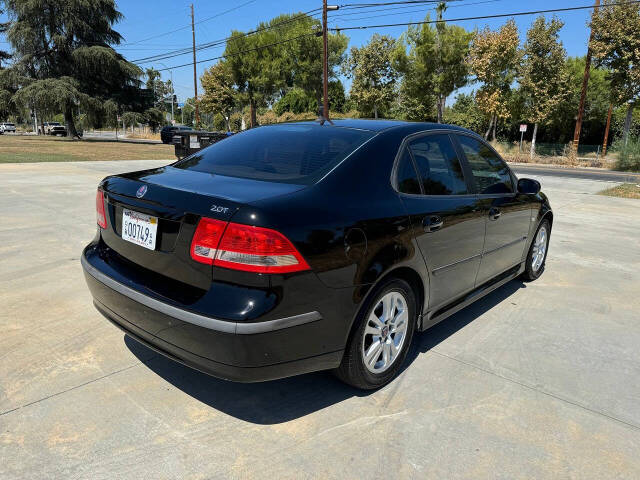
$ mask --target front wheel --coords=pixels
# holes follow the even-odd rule
[[[533,281],[540,277],[544,271],[548,249],[549,242],[550,226],[549,222],[545,219],[540,224],[537,231],[528,253],[526,263],[526,268],[522,275],[522,279],[526,281]]]
[[[358,388],[367,390],[379,388],[392,380],[400,370],[410,347],[417,320],[417,312],[415,296],[409,284],[401,279],[390,279],[378,287],[362,308],[356,319],[356,323],[348,344],[341,364],[336,371],[337,376],[346,383]]]

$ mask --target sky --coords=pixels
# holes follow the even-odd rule
[[[116,49],[131,61],[173,50],[191,46],[190,0],[118,0],[117,5],[124,18],[114,27],[125,39]],[[305,12],[322,6],[322,0],[228,0],[224,1],[206,0],[193,0],[196,24],[195,31],[197,44],[209,42],[227,37],[233,29],[247,31],[255,28],[258,23],[272,18],[280,14]],[[444,17],[448,19],[592,5],[594,0],[542,0],[523,2],[504,0],[459,0],[450,2]],[[329,12],[329,28],[340,27],[397,23],[423,20],[428,12],[435,16],[431,5],[390,5],[371,10],[366,9]],[[555,14],[566,23],[561,32],[561,39],[569,56],[581,56],[586,54],[589,33],[587,25],[590,9]],[[173,78],[176,93],[180,102],[194,95],[192,65],[161,72],[164,80]],[[350,39],[349,47],[365,44],[373,33],[387,34],[398,37],[406,30],[406,26],[344,31]],[[494,29],[505,23],[509,18],[498,18],[452,22],[470,30],[487,26]],[[159,69],[187,63],[192,60],[192,53],[156,62],[139,64],[143,68],[153,67]],[[525,40],[526,32],[536,15],[514,17],[520,32],[521,41]],[[198,60],[220,56],[224,50],[224,46],[197,52]],[[383,3],[391,0],[329,0],[330,5],[345,5],[349,3]],[[197,64],[198,79],[205,69],[214,64],[216,60]],[[7,43],[0,43],[0,49],[7,49]],[[6,42],[6,38],[0,37],[0,42]]]

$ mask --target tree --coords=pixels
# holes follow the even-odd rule
[[[200,100],[200,107],[204,113],[219,113],[225,118],[227,131],[230,130],[229,118],[235,102],[235,91],[233,88],[233,78],[231,70],[228,63],[221,61],[216,64],[204,72],[200,79],[200,81],[205,91]]]
[[[470,49],[469,62],[472,73],[483,84],[476,94],[476,101],[479,109],[489,116],[489,127],[485,134],[485,139],[489,138],[489,133],[493,131],[493,140],[496,140],[496,127],[498,119],[507,119],[510,115],[508,107],[511,87],[516,77],[522,54],[519,48],[519,35],[515,21],[510,20],[497,31],[492,31],[487,27],[474,35]]]
[[[152,93],[153,99],[153,105],[162,109],[165,110],[166,106],[166,98],[173,93],[173,87],[171,81],[169,80],[165,82],[161,80],[161,73],[157,70],[153,68],[147,68],[145,72],[146,80],[145,86],[148,91]]]
[[[447,108],[447,121],[452,124],[461,126],[474,131],[479,131],[485,123],[484,113],[479,108],[475,100],[473,92],[470,94],[465,94],[463,93],[456,96],[456,101],[452,106]]]
[[[397,67],[403,74],[401,93],[402,102],[410,106],[405,109],[410,119],[423,120],[428,116],[434,101],[438,123],[443,123],[446,98],[456,90],[466,85],[468,81],[469,69],[466,61],[473,33],[467,31],[460,26],[448,25],[442,18],[447,4],[442,1],[437,8],[437,22],[434,26],[428,23],[418,26],[410,26],[405,34],[394,58]],[[427,15],[426,22],[431,19]],[[409,48],[408,54],[405,42]]]
[[[374,34],[368,43],[359,48],[352,47],[343,69],[346,76],[353,79],[350,96],[355,102],[359,110],[368,115],[373,113],[374,118],[378,118],[379,109],[387,112],[395,96],[399,73],[392,64],[392,56],[396,48],[396,40],[386,35]]]
[[[296,39],[282,45],[283,71],[286,87],[297,87],[301,89],[311,98],[315,99],[315,105],[312,111],[316,112],[322,97],[322,75],[323,71],[322,60],[323,51],[322,38],[314,35],[304,35],[310,32],[321,30],[321,24],[319,20],[309,16],[300,17],[300,13],[293,15],[282,15],[274,19],[273,23],[284,23],[284,25],[277,28],[281,36]],[[348,37],[340,33],[328,35],[329,82],[337,80],[336,69],[344,60],[344,55],[348,45]],[[329,97],[330,105],[332,101],[332,93],[339,93],[329,90]]]
[[[3,69],[2,65],[3,61],[5,61],[11,58],[11,54],[10,53],[3,50],[0,50],[0,69]],[[9,27],[9,22],[0,22],[0,34],[5,34]],[[4,13],[2,8],[1,7],[0,9],[0,16]]]
[[[74,105],[82,105],[90,109],[95,106],[92,103],[92,99],[78,90],[78,82],[70,77],[62,77],[60,78],[49,78],[41,80],[32,81],[18,90],[13,97],[15,104],[24,108],[34,109],[38,112],[40,123],[40,129],[44,132],[43,124],[45,116],[52,116],[61,111],[69,104]]]
[[[524,98],[528,120],[534,123],[530,155],[534,156],[536,138],[539,124],[547,119],[568,93],[568,78],[566,66],[566,52],[559,39],[559,32],[564,23],[556,18],[547,23],[544,17],[540,15],[535,21],[527,33],[527,39],[524,45],[524,58],[519,80]]]
[[[85,107],[100,108],[104,101],[132,86],[137,86],[141,70],[127,61],[113,49],[112,45],[120,43],[122,36],[111,27],[123,17],[116,8],[114,0],[95,0],[91,1],[73,0],[5,0],[7,11],[12,21],[6,35],[14,49],[16,61],[12,68],[17,70],[25,78],[37,81],[67,78],[74,79],[63,90],[71,91],[71,84],[78,94],[67,95],[60,104],[70,135],[77,136],[73,115],[79,98],[84,99]]]
[[[580,57],[569,57],[566,62],[568,75],[568,91],[566,96],[563,100],[552,112],[546,122],[545,133],[547,137],[552,138],[553,143],[567,143],[572,140],[574,132],[567,127],[572,123],[579,105],[584,75],[586,56]],[[611,87],[607,79],[607,71],[602,68],[596,68],[592,64],[585,104],[581,134],[581,144],[599,144],[602,140],[609,108]]]
[[[149,109],[144,112],[143,117],[144,121],[149,125],[153,133],[155,133],[160,125],[164,124],[165,120],[165,112],[158,108],[154,107]]]
[[[627,112],[624,126],[623,143],[627,144],[633,116],[633,109],[640,96],[640,5],[636,3],[630,4],[618,4],[609,0],[605,0],[604,5],[592,14],[591,27],[594,35],[591,46],[596,63],[608,69],[608,78],[611,84],[611,92],[612,100],[618,105],[627,104]]]

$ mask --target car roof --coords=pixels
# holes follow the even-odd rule
[[[348,128],[364,130],[368,130],[374,132],[379,132],[392,129],[407,129],[413,131],[442,130],[462,131],[467,132],[474,133],[467,129],[454,125],[426,122],[411,122],[407,121],[382,119],[378,120],[370,119],[335,119],[330,122],[324,122],[323,127],[329,127]],[[307,124],[308,125],[313,124],[320,125],[320,121],[295,122],[275,125]]]

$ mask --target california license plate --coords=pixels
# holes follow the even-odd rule
[[[122,237],[123,239],[151,250],[155,250],[156,237],[158,221],[157,217],[151,216],[123,208],[122,227]]]

